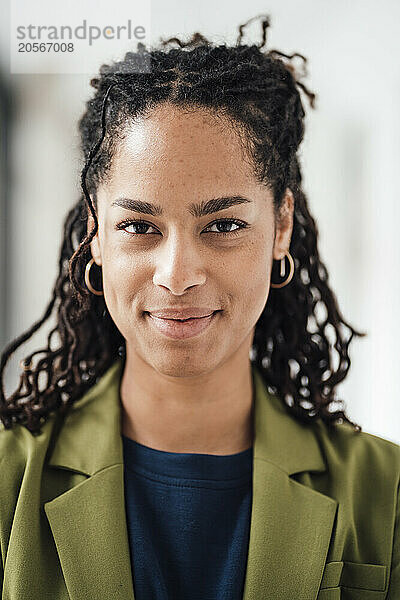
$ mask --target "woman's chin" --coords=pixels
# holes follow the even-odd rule
[[[180,360],[178,359],[165,360],[164,356],[158,363],[154,356],[152,357],[151,362],[154,369],[159,373],[165,376],[170,377],[182,378],[187,377],[196,377],[204,375],[214,369],[214,365],[207,363],[200,363],[196,361],[196,357],[192,355],[191,357],[187,356]]]

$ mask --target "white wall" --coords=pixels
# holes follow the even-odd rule
[[[290,53],[297,51],[309,58],[309,74],[306,85],[318,94],[316,111],[311,110],[305,97],[304,102],[307,111],[306,134],[301,153],[304,187],[320,230],[320,252],[330,272],[330,279],[345,317],[356,327],[369,333],[367,338],[355,341],[351,349],[352,368],[346,381],[339,389],[340,397],[345,399],[349,416],[366,430],[400,443],[399,381],[397,368],[400,327],[398,312],[400,304],[400,254],[398,246],[399,204],[396,182],[400,161],[400,44],[398,32],[400,4],[393,0],[378,3],[366,0],[328,2],[319,0],[281,0],[236,2],[203,0],[201,4],[157,0],[152,3],[152,39],[199,31],[220,41],[235,42],[239,24],[260,13],[270,13],[272,22],[268,35],[268,46]],[[89,77],[74,75],[12,75],[11,81],[18,99],[18,116],[12,153],[14,161],[10,218],[7,225],[12,235],[9,259],[10,278],[6,282],[9,312],[7,335],[9,340],[19,334],[41,316],[49,299],[56,273],[62,220],[79,193],[79,164],[77,122],[90,91]],[[19,359],[12,359],[6,379],[9,391],[15,388]],[[36,334],[31,344],[25,344],[17,358],[44,342],[43,334]],[[258,43],[260,30],[251,27],[252,37],[248,40]],[[108,61],[109,57],[99,55],[99,63]]]

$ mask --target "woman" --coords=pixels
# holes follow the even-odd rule
[[[100,599],[277,599],[400,598],[399,445],[364,432],[335,406],[336,388],[351,367],[347,348],[356,332],[341,315],[317,247],[317,230],[303,194],[297,152],[304,133],[301,89],[314,105],[315,96],[300,81],[291,58],[275,50],[264,51],[269,18],[262,18],[262,43],[250,46],[242,44],[242,27],[236,46],[215,46],[198,33],[185,45],[175,37],[149,52],[142,44],[120,62],[102,66],[92,84],[96,91],[79,123],[85,165],[82,171],[82,196],[66,218],[57,280],[51,301],[42,319],[4,350],[0,367],[3,372],[9,356],[45,322],[56,307],[57,323],[48,336],[48,346],[25,358],[19,388],[6,400],[2,387],[0,444],[1,472],[0,522],[3,598]],[[149,60],[152,69],[138,71]]]

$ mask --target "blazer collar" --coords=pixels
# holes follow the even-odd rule
[[[125,516],[123,454],[119,389],[124,363],[119,357],[93,387],[80,399],[73,404],[60,429],[48,463],[52,467],[66,469],[85,475],[86,479],[45,504],[44,508],[54,537],[68,591],[72,600],[112,597],[118,600],[134,600],[134,595],[127,528]],[[267,594],[277,600],[293,597],[310,600],[317,597],[338,503],[334,499],[297,482],[290,476],[303,471],[324,472],[326,467],[314,429],[297,421],[277,397],[270,395],[257,368],[253,364],[252,373],[254,408],[253,476],[251,521],[243,600],[257,600]]]
[[[49,462],[50,465],[66,468],[91,476],[101,469],[123,462],[123,456],[121,434],[121,417],[119,389],[124,363],[120,357],[83,397],[74,403],[70,412],[66,418]],[[266,387],[257,367],[253,365],[252,370],[254,409],[254,458],[267,460],[290,475],[304,471],[322,471],[326,469],[319,445],[312,428],[297,421],[286,409],[279,398],[268,393]]]

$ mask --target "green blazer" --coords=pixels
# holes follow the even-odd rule
[[[243,600],[357,600],[400,600],[400,516],[399,501],[400,445],[365,432],[356,435],[348,424],[341,424],[330,434],[322,420],[305,426],[296,420],[277,397],[269,394],[256,367],[252,366],[254,393],[254,413],[253,493],[249,544]],[[10,430],[0,428],[0,586],[3,600],[135,600],[125,510],[119,386],[124,363],[119,358],[92,388],[76,401],[64,422],[54,415],[43,425],[43,435],[34,436],[21,424]]]

